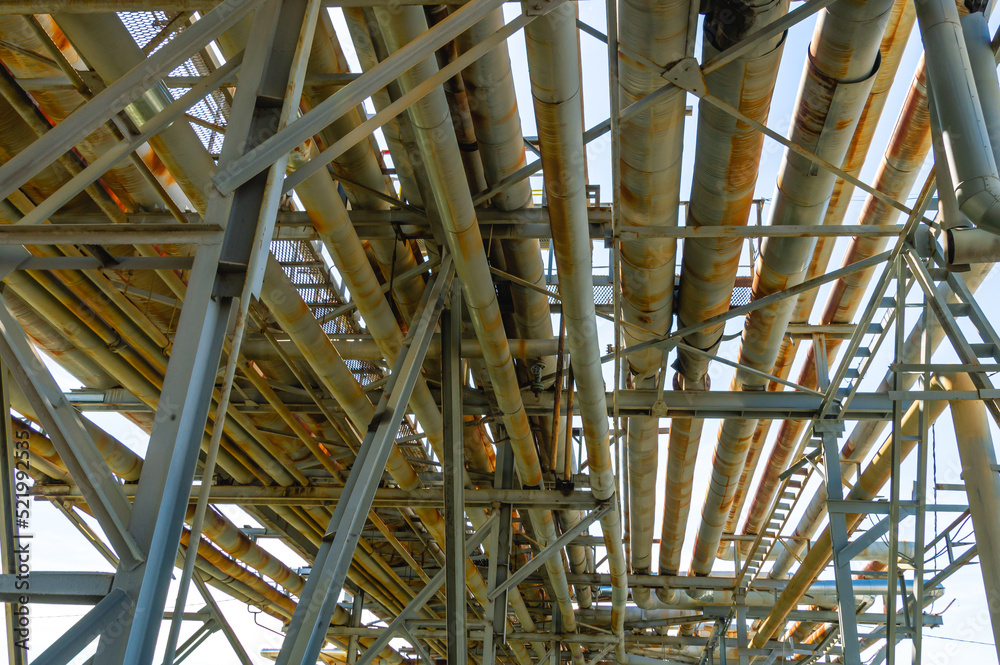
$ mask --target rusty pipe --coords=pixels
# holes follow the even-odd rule
[[[746,225],[750,212],[764,136],[709,104],[699,108],[697,143],[687,224],[693,226]],[[684,245],[678,305],[678,327],[697,323],[729,309],[743,241],[720,239],[689,239]],[[669,438],[659,562],[660,574],[674,574],[678,572],[690,506],[691,486],[703,424],[703,419],[673,419]],[[710,92],[761,123],[767,119],[783,47],[784,35],[765,41],[745,55],[710,74],[705,80]],[[741,21],[726,22],[720,14],[706,16],[703,61],[709,58],[788,12],[788,3],[780,0],[741,7]],[[675,390],[708,390],[708,359],[680,348],[676,365]],[[685,344],[715,352],[725,326],[717,326],[684,338]],[[661,601],[670,601],[670,589],[657,590]]]
[[[919,66],[875,178],[874,187],[898,200],[905,199],[912,188],[931,145],[930,128],[922,66]],[[803,421],[784,421],[779,430],[774,446],[743,528],[744,534],[757,534],[766,515],[767,508],[780,482],[778,477],[786,468],[792,452],[805,426]],[[835,282],[820,319],[821,324],[850,323],[861,305],[865,290],[874,273],[874,268],[859,271]],[[895,224],[901,212],[869,195],[866,199],[859,220],[860,225]],[[889,239],[866,237],[852,239],[843,262],[844,266],[874,255],[883,250]],[[809,388],[816,388],[816,365],[814,349],[809,347],[798,382]],[[828,363],[833,363],[842,340],[830,338],[825,341]]]
[[[565,344],[570,356],[571,373],[576,385],[571,388],[582,419],[592,490],[597,498],[614,502],[614,508],[600,520],[612,581],[612,610],[616,617],[613,629],[620,636],[623,630],[623,611],[627,597],[627,585],[621,521],[611,461],[607,407],[598,340],[592,284],[592,251],[587,226],[588,222],[579,47],[575,8],[570,4],[564,4],[526,26],[525,31],[530,78],[544,174],[555,257],[557,262],[566,328]],[[627,656],[623,644],[618,653],[619,663]],[[572,421],[568,417],[565,426],[568,433]]]
[[[828,7],[820,13],[801,84],[791,131],[791,140],[834,163],[842,164],[879,66],[879,46],[892,6],[891,0],[860,0]],[[694,574],[710,574],[757,422],[753,419],[737,418],[723,421],[713,460],[713,471],[704,506],[691,569]],[[771,225],[820,224],[837,177],[790,151],[785,151],[770,219]],[[771,237],[764,240],[755,271],[753,294],[755,300],[803,281],[816,238],[787,239]],[[795,302],[787,300],[753,311],[747,318],[740,347],[739,363],[767,373],[773,368]],[[764,390],[767,380],[739,368],[733,381],[733,390]]]
[[[532,434],[524,408],[499,309],[470,191],[466,182],[458,141],[451,127],[450,113],[443,89],[437,88],[409,108],[422,157],[427,164],[433,192],[442,210],[447,242],[455,263],[457,275],[465,287],[465,300],[484,353],[484,358],[512,445],[517,470],[524,485],[529,487],[541,485],[541,468]],[[427,30],[426,20],[420,7],[404,7],[392,12],[378,7],[376,15],[389,49],[395,51]],[[545,564],[566,630],[570,634],[576,630],[575,618],[561,557],[550,557]],[[556,539],[555,523],[550,511],[530,510],[529,514],[539,541],[544,545]],[[437,71],[436,62],[426,58],[400,77],[402,88],[408,91]],[[582,650],[577,643],[571,646],[574,662],[583,663]]]

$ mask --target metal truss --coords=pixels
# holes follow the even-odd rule
[[[594,392],[608,404],[615,485],[609,498],[589,486],[588,421],[576,428],[572,399],[561,400],[563,371],[545,375],[539,357],[564,356],[564,339],[508,338],[517,380],[509,392],[539,435],[536,450],[515,449],[486,366],[491,350],[459,274],[469,262],[439,246],[450,211],[439,192],[424,192],[423,205],[372,189],[380,210],[352,202],[342,210],[353,241],[393,244],[391,263],[372,281],[402,342],[390,363],[391,339],[342,278],[355,264],[333,268],[320,249],[331,233],[292,200],[359,145],[370,150],[376,129],[413,125],[411,111],[520,30],[558,19],[560,0],[523,3],[520,13],[405,92],[396,81],[504,6],[502,0],[162,0],[154,8],[176,14],[154,39],[142,64],[107,84],[0,167],[0,198],[11,201],[55,163],[69,169],[66,180],[0,232],[0,273],[11,281],[29,274],[161,274],[173,295],[107,279],[120,301],[140,293],[150,307],[175,307],[178,320],[156,352],[132,357],[158,399],[121,386],[63,393],[32,347],[39,339],[24,327],[10,304],[0,303],[0,381],[5,417],[0,422],[1,596],[9,645],[15,633],[16,580],[11,389],[56,453],[42,463],[66,477],[33,485],[31,497],[52,501],[115,567],[115,574],[32,572],[35,601],[92,605],[88,613],[35,661],[45,665],[66,663],[98,639],[96,663],[150,665],[165,620],[168,665],[180,663],[214,632],[222,631],[242,665],[252,661],[210,592],[211,584],[286,619],[278,665],[313,664],[333,642],[351,665],[373,664],[400,637],[422,663],[578,662],[763,664],[830,660],[861,665],[865,653],[893,665],[899,641],[911,640],[916,665],[923,656],[922,631],[942,619],[924,612],[944,579],[988,552],[957,537],[973,506],[928,503],[928,429],[941,399],[982,402],[1000,424],[1000,394],[989,376],[1000,369],[1000,339],[966,281],[948,267],[938,245],[943,223],[925,218],[939,184],[932,173],[912,206],[730,106],[709,89],[706,78],[833,3],[811,0],[699,63],[692,48],[672,63],[655,63],[619,41],[618,8],[609,2],[607,35],[581,23],[579,29],[607,44],[610,62],[611,117],[582,132],[583,146],[610,135],[613,191],[610,205],[593,205],[579,216],[580,238],[603,241],[614,265],[600,286],[613,292],[596,314],[613,325],[614,341],[594,365],[614,363],[614,385]],[[787,420],[807,422],[756,534],[725,534],[734,552],[733,575],[606,574],[612,544],[589,531],[630,504],[626,420],[639,418]],[[629,226],[622,217],[621,128],[682,90],[906,217],[900,225]],[[622,244],[650,240],[891,238],[890,249],[808,279],[792,279],[769,295],[663,334],[626,321],[621,294]],[[213,95],[226,97],[229,115],[203,213],[146,211],[83,213],[66,209],[78,196],[107,197],[102,180]],[[815,363],[815,388],[687,343],[691,337],[867,272],[875,275],[868,303],[849,323],[789,325],[788,338],[808,341]],[[380,12],[453,4],[433,25],[357,74],[309,72],[310,51],[322,7],[357,8],[352,20],[378,27]],[[539,158],[468,192],[481,234],[491,242],[556,241],[550,221],[567,203],[548,199],[538,206],[504,211],[486,204],[545,169],[536,139],[523,140]],[[306,349],[260,300],[272,241],[310,244],[313,255],[280,261],[296,292],[324,293],[302,306],[330,348]],[[92,409],[152,418],[149,452],[132,479],[125,479],[105,440],[80,417]],[[681,349],[784,390],[669,390],[667,354]],[[512,321],[522,314],[510,293],[531,292],[553,312],[573,310],[564,275],[526,279],[509,260],[489,267],[500,315]],[[194,77],[171,74],[241,25],[250,25],[248,48]],[[830,525],[801,552],[793,519],[818,483]],[[659,77],[660,89],[625,105],[619,78],[622,53]],[[871,460],[844,457],[849,425],[889,427],[889,439]],[[648,618],[620,596],[623,577],[627,588],[663,591],[662,609],[689,609],[687,616]],[[664,355],[653,389],[626,382],[628,357],[654,351]],[[275,535],[312,563],[307,571],[290,569],[254,542]],[[467,439],[472,428],[496,445],[492,471],[474,470]],[[187,88],[142,121],[129,112],[152,88]],[[137,0],[78,0],[73,13],[148,10],[153,4]],[[0,15],[60,13],[65,2],[0,0]],[[240,505],[264,525],[253,533],[231,526],[211,505]],[[862,552],[888,538],[887,572],[857,570]],[[112,126],[114,140],[89,164],[77,155],[80,143]],[[187,246],[187,254],[112,255],[114,245]],[[869,388],[876,356],[891,340],[893,360],[882,387]],[[593,593],[592,605],[559,607],[557,583]],[[794,644],[781,636],[790,621],[822,629],[809,644]],[[349,128],[337,122],[382,93],[391,100]],[[539,483],[526,485],[518,473],[531,453],[547,460]],[[912,496],[903,497],[901,465],[914,451],[918,478]],[[931,376],[968,373],[973,389],[943,390]],[[422,417],[436,407],[443,449],[433,451]],[[408,282],[423,290],[408,319],[396,289]],[[315,156],[289,168],[289,154],[326,133]],[[410,486],[384,475],[392,455],[408,464]],[[62,73],[56,87],[78,87],[73,67],[38,53]],[[930,533],[925,515],[961,513],[944,532]],[[784,550],[797,558],[788,580],[768,566]],[[177,607],[164,611],[174,565],[182,567]],[[958,353],[959,364],[930,361],[942,338]],[[539,514],[574,514],[543,538]],[[837,600],[822,609],[800,609],[809,590]],[[916,523],[911,562],[900,539],[900,522]],[[194,615],[184,610],[192,583],[207,607]],[[366,426],[345,394],[375,406]],[[11,92],[32,92],[44,84],[10,76]],[[883,599],[882,613],[854,600],[866,592]],[[303,104],[305,89],[330,85],[326,97]],[[443,518],[443,540],[423,521],[431,512]],[[178,645],[181,621],[201,622],[193,634]],[[399,248],[421,259],[397,273]],[[556,473],[560,434],[570,468]],[[582,555],[585,571],[570,570],[569,548]],[[79,516],[81,511],[93,515],[109,544]],[[412,140],[421,169],[427,136]],[[839,360],[827,354],[832,339],[843,342]],[[258,427],[252,418],[272,415],[277,426]],[[380,625],[362,626],[365,611],[377,613]],[[20,665],[25,655],[11,648],[7,660]],[[309,459],[285,452],[302,444]],[[61,248],[35,255],[26,246]],[[833,581],[814,582],[832,567]],[[343,367],[335,379],[320,369]],[[315,284],[299,277],[324,272]]]

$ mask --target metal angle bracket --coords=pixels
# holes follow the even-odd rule
[[[662,77],[679,87],[699,97],[708,93],[704,76],[697,60],[691,56],[681,60],[664,70]]]

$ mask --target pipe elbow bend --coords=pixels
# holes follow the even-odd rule
[[[991,175],[986,175],[968,179],[960,183],[956,189],[956,194],[961,212],[966,215],[975,226],[1000,236],[1000,179]]]
[[[664,587],[656,590],[656,594],[660,602],[667,605],[672,606],[674,605],[677,597],[677,590],[670,588]]]
[[[637,587],[632,589],[631,593],[633,601],[638,608],[645,610],[668,609],[674,606],[665,603],[660,593],[662,591],[670,594],[671,599],[676,591],[668,589],[657,590],[657,594],[655,596],[649,588],[641,588]]]

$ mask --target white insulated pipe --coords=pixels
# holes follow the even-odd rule
[[[1000,235],[1000,181],[987,127],[956,5],[952,0],[915,0],[918,22],[925,49],[929,90],[941,126],[946,156],[961,211],[978,227]]]
[[[990,614],[995,647],[1000,658],[1000,513],[996,510],[1000,502],[1000,474],[996,472],[997,464],[988,415],[984,403],[978,400],[951,400],[950,405],[964,481],[978,548],[980,566]],[[976,387],[967,373],[936,375],[932,385],[946,391],[975,391]]]
[[[575,401],[582,417],[592,491],[599,500],[612,502],[613,508],[600,519],[612,582],[613,631],[620,636],[623,630],[623,609],[628,596],[621,521],[612,467],[607,405],[598,340],[592,278],[592,248],[589,240],[579,46],[575,5],[565,3],[525,26],[526,46],[554,248],[560,279],[563,313],[566,323],[566,348],[570,356],[576,383]],[[617,654],[620,663],[627,662],[623,642]]]

